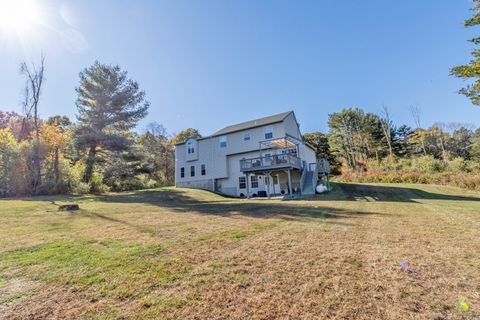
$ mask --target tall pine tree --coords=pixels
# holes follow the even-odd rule
[[[474,105],[480,106],[480,49],[475,49],[471,52],[473,59],[466,65],[456,66],[451,69],[451,74],[457,77],[461,78],[465,80],[473,80],[473,82],[467,85],[463,88],[458,92],[466,96],[471,100]],[[473,17],[464,22],[465,27],[471,27],[475,26],[480,25],[480,0],[474,0],[474,5],[472,9],[475,12]],[[480,45],[480,37],[476,37],[468,41],[476,45]]]
[[[83,181],[90,182],[99,153],[106,151],[125,151],[131,146],[128,130],[134,128],[140,119],[146,116],[149,104],[145,99],[145,92],[140,90],[138,83],[128,78],[126,71],[122,71],[119,66],[106,65],[96,61],[91,67],[87,68],[80,73],[80,85],[76,89],[78,96],[76,103],[78,114],[79,125],[76,131],[75,138],[77,147],[88,150]]]

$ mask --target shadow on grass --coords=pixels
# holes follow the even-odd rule
[[[333,183],[334,191],[323,195],[317,195],[304,199],[311,201],[325,200],[328,201],[366,201],[370,202],[374,201],[393,202],[410,202],[415,203],[419,200],[438,200],[461,201],[468,201],[475,202],[480,201],[480,197],[470,196],[463,196],[428,192],[419,188],[409,187],[402,187],[352,183]]]
[[[269,201],[245,200],[226,198],[204,191],[171,188],[123,193],[117,193],[94,196],[72,197],[63,196],[43,197],[32,197],[24,200],[36,200],[53,202],[57,201],[87,200],[107,203],[151,205],[166,209],[171,212],[196,214],[234,218],[243,216],[253,218],[270,218],[297,221],[321,221],[327,223],[337,223],[346,224],[345,220],[368,216],[395,215],[395,213],[368,212],[322,205],[320,201],[367,201],[410,202],[414,203],[424,199],[433,200],[472,201],[480,201],[480,197],[453,195],[429,192],[412,187],[403,187],[346,183],[335,183],[333,191],[327,194],[309,197],[301,201]],[[82,214],[97,219],[123,224],[130,227],[142,228],[142,232],[150,233],[155,232],[147,226],[138,226],[134,223],[120,219],[114,214],[105,215],[97,212],[82,210]]]
[[[204,194],[208,200],[202,200],[196,197],[192,197],[190,193],[181,189],[169,189],[171,190],[151,191],[143,191],[125,194],[117,194],[101,196],[96,197],[96,200],[107,203],[135,204],[135,203],[151,205],[165,208],[171,211],[181,213],[188,213],[226,217],[231,217],[244,216],[254,218],[271,218],[296,221],[301,220],[322,219],[332,224],[336,218],[355,218],[370,215],[382,215],[382,213],[374,212],[355,211],[347,209],[324,206],[314,206],[302,204],[295,201],[282,202],[280,201],[269,201],[247,200],[224,198],[220,196],[206,192]],[[116,220],[112,217],[90,212],[89,215],[94,215],[101,219]]]

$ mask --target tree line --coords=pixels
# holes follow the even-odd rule
[[[470,125],[454,123],[435,123],[429,127],[423,129],[420,125],[420,110],[416,108],[411,108],[412,117],[417,126],[414,128],[404,124],[397,126],[391,121],[389,109],[385,106],[380,114],[366,112],[359,108],[348,108],[331,114],[328,121],[329,133],[325,134],[318,132],[304,134],[304,139],[316,148],[318,156],[326,158],[331,162],[335,173],[359,173],[381,168],[385,170],[400,169],[404,171],[427,171],[438,172],[454,170],[474,171],[480,166],[480,129],[475,129]],[[424,164],[418,168],[420,162]]]
[[[76,89],[76,122],[61,114],[44,119],[39,117],[40,98],[44,82],[45,60],[43,56],[38,66],[21,63],[20,72],[26,78],[21,113],[0,111],[0,196],[65,193],[81,193],[130,190],[173,185],[175,171],[174,147],[177,142],[185,140],[189,137],[202,137],[197,129],[189,128],[177,134],[169,134],[161,124],[151,122],[142,134],[133,130],[141,119],[147,115],[150,104],[137,82],[128,77],[128,73],[119,67],[96,62],[79,73],[79,84]],[[352,173],[356,174],[375,171],[390,172],[457,172],[480,173],[480,130],[468,125],[448,123],[438,123],[426,128],[421,127],[421,113],[419,108],[410,108],[415,127],[393,124],[388,106],[383,106],[378,115],[358,108],[349,108],[331,114],[328,121],[329,133],[314,132],[305,134],[304,139],[316,149],[318,157],[329,159],[333,174],[346,176]]]
[[[61,114],[44,119],[40,117],[40,100],[44,82],[45,60],[42,56],[39,66],[21,63],[20,72],[25,78],[25,84],[21,113],[0,111],[0,196],[9,196],[64,193],[81,193],[129,190],[171,185],[174,183],[174,144],[190,136],[201,136],[197,129],[188,129],[176,134],[169,134],[161,124],[150,123],[142,134],[132,130],[147,114],[149,106],[145,92],[140,89],[138,83],[128,77],[127,72],[118,67],[97,62],[80,72],[76,104],[77,111],[76,122]]]

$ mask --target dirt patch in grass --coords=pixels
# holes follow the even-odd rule
[[[18,300],[21,300],[34,294],[36,288],[38,288],[39,284],[33,281],[27,279],[15,278],[6,279],[4,278],[0,278],[0,314],[9,308],[13,304]]]

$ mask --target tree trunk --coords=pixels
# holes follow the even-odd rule
[[[393,158],[393,149],[392,145],[391,136],[389,133],[386,137],[388,145],[390,158]]]
[[[36,192],[38,187],[41,185],[41,174],[40,153],[40,147],[39,142],[40,141],[36,140],[34,148],[33,169],[34,173],[34,177],[33,186],[34,192]]]
[[[90,146],[88,157],[86,163],[86,167],[83,179],[83,182],[87,183],[90,182],[93,172],[95,159],[96,153],[96,145],[91,145],[93,146]]]
[[[425,144],[423,133],[424,134],[422,131],[421,135],[422,133],[421,138],[422,147],[424,154],[424,156],[428,156],[427,155]]]
[[[54,174],[54,179],[56,184],[58,184],[59,178],[59,150],[58,145],[56,148],[55,146],[54,157],[54,164],[53,162],[54,168],[53,167]]]
[[[443,141],[443,140],[440,136],[440,143],[442,151],[442,158],[444,163],[447,163],[447,159],[446,152]]]

